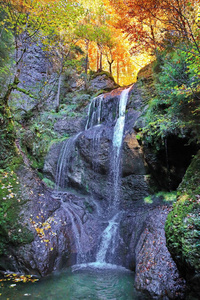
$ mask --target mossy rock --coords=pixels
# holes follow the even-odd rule
[[[138,80],[142,80],[143,82],[143,79],[146,83],[148,80],[152,80],[153,74],[153,63],[151,63],[147,65],[146,66],[139,70],[137,77]]]
[[[108,72],[103,70],[101,71],[94,72],[96,71],[90,71],[90,80],[94,79],[99,76],[103,75],[107,75],[106,76],[114,81],[114,80],[113,76]]]
[[[194,290],[200,295],[200,150],[192,161],[178,189],[178,198],[176,203],[174,203],[172,211],[168,215],[165,228],[166,232],[167,245],[172,255],[180,270]]]
[[[9,163],[13,157],[17,155],[17,150],[15,145],[15,141],[16,135],[13,122],[11,115],[11,113],[8,107],[4,105],[0,105],[0,164],[0,168],[5,168]],[[0,100],[0,104],[1,104],[2,100],[1,98]]]
[[[0,170],[0,255],[6,254],[8,249],[11,246],[18,246],[22,244],[30,243],[33,239],[33,235],[31,231],[24,225],[20,215],[21,210],[22,206],[25,202],[21,197],[20,185],[18,177],[16,173],[16,166],[15,161],[13,165],[10,164],[9,168]]]
[[[91,72],[88,87],[88,91],[92,92],[93,93],[97,92],[100,90],[110,91],[119,87],[119,85],[115,83],[114,79],[110,73],[105,71],[100,71],[98,72]]]

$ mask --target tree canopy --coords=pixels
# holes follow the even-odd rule
[[[16,38],[16,43],[15,47],[18,48],[20,39],[30,39],[39,37],[45,48],[50,50],[56,46],[61,57],[67,55],[75,44],[82,48],[84,55],[84,67],[86,75],[89,70],[106,70],[110,72],[120,84],[126,84],[134,81],[138,69],[154,58],[155,55],[166,48],[176,48],[178,43],[182,43],[188,46],[188,51],[192,52],[194,56],[199,56],[199,0],[166,0],[162,1],[158,0],[148,0],[144,1],[140,0],[97,0],[93,1],[85,0],[58,0],[54,1],[50,0],[6,0],[0,2],[1,8],[4,12],[4,17],[1,22],[1,32],[7,30],[11,30]]]
[[[66,48],[65,52],[68,52],[72,44],[79,44],[87,57],[88,62],[85,67],[87,73],[90,69],[94,70],[103,69],[112,72],[116,80],[121,80],[121,84],[125,84],[132,81],[136,73],[137,65],[133,65],[129,51],[130,47],[127,42],[123,43],[125,37],[120,30],[115,28],[112,24],[112,20],[111,6],[106,5],[103,1],[89,1],[85,0],[73,1],[55,0],[57,1],[47,0],[8,0],[4,1],[0,1],[1,8],[5,11],[5,17],[1,25],[7,24],[1,30],[11,30],[16,38],[16,43],[20,44],[19,40],[23,38],[24,40],[39,37],[46,49],[51,49],[55,45],[62,50]],[[124,69],[121,73],[119,65],[119,60]],[[121,59],[123,51],[125,53],[123,62]],[[123,71],[127,72],[126,76],[122,76]]]

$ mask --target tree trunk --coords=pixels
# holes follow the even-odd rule
[[[115,60],[110,61],[112,62],[108,61],[109,67],[109,72],[112,76],[112,65],[114,61]]]
[[[56,98],[56,112],[59,112],[60,101],[60,97],[61,81],[61,77],[63,72],[64,64],[64,56],[62,53],[60,64],[61,62],[60,67],[60,68],[58,80],[58,86]]]
[[[88,77],[89,61],[89,54],[88,56],[89,43],[90,41],[86,39],[85,41],[86,45],[86,50],[85,65],[85,79],[84,77],[85,85],[85,90],[89,89],[88,88]]]
[[[119,84],[119,59],[117,59],[117,84]]]
[[[99,67],[98,71],[102,71],[103,69],[103,55],[102,46],[99,44],[98,43],[99,53],[100,53],[99,58]]]
[[[109,71],[112,76],[112,62],[109,62]]]
[[[107,56],[107,61],[109,65],[109,72],[112,76],[112,65],[114,61],[113,59],[110,61]]]
[[[89,44],[89,40],[85,40],[86,44],[86,50],[85,65],[85,74],[87,75],[88,69],[89,65],[88,67],[89,63],[89,58],[88,54]]]
[[[97,66],[97,72],[99,69],[99,50],[97,48],[97,63],[96,68]]]
[[[100,51],[100,64],[99,68],[101,72],[103,68],[102,66],[102,62],[103,56],[101,49]]]
[[[158,53],[157,48],[155,36],[154,31],[152,23],[150,26],[152,39],[153,41],[154,48],[156,57],[158,57]]]
[[[15,76],[13,83],[9,85],[5,95],[3,96],[5,97],[0,98],[0,133],[1,137],[0,142],[0,168],[5,168],[7,164],[11,162],[12,157],[18,156],[17,155],[17,149],[15,143],[16,133],[14,125],[13,119],[8,102],[12,91],[16,89],[17,87],[18,82],[19,82],[17,77]]]
[[[112,53],[111,48],[109,48],[109,54],[106,52],[107,61],[109,65],[109,71],[112,76],[112,65],[114,61]]]
[[[56,112],[59,112],[60,100],[60,96],[61,82],[61,78],[62,72],[60,72],[59,75],[58,84],[58,88],[56,98]]]

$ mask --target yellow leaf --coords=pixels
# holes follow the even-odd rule
[[[39,280],[40,279],[32,279],[29,281],[34,282],[35,282]]]

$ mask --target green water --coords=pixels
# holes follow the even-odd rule
[[[11,282],[3,283],[0,289],[1,294],[0,299],[18,300],[29,299],[58,300],[81,300],[85,299],[98,300],[143,300],[146,298],[134,289],[134,273],[118,270],[81,270],[73,272],[69,268],[68,270],[59,274],[55,274],[34,283],[19,283],[14,287],[10,287]]]

